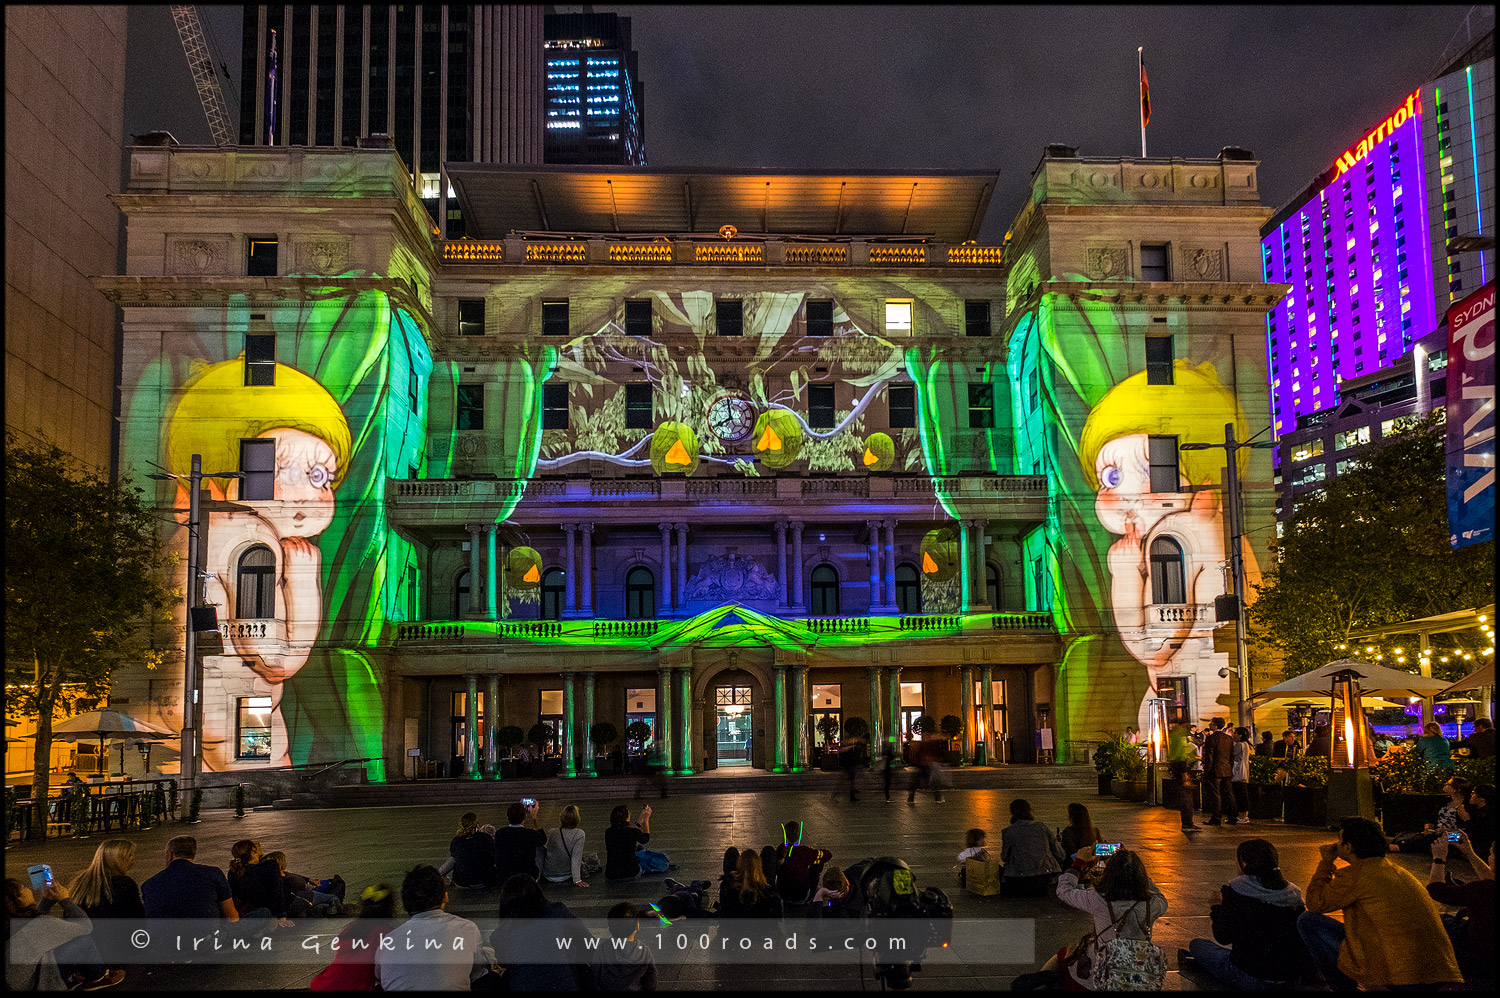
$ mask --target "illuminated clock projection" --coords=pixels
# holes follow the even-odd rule
[[[707,419],[710,430],[723,441],[728,442],[742,440],[750,434],[755,425],[756,413],[753,402],[745,396],[735,393],[723,393],[710,403],[707,410]]]

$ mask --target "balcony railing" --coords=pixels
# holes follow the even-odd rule
[[[1019,631],[1034,631],[1038,630],[1053,631],[1055,627],[1051,614],[1040,612],[1006,612],[994,614],[992,618],[992,628],[996,630]]]
[[[661,480],[617,479],[592,479],[590,483],[590,495],[596,497],[619,496],[626,495],[659,497],[661,493]]]
[[[722,478],[702,480],[687,479],[685,493],[689,496],[734,496],[757,495],[774,497],[777,493],[776,479],[766,478],[747,478],[741,479]]]
[[[871,629],[871,617],[829,617],[827,618],[805,618],[802,622],[809,630],[816,634],[868,634]]]
[[[962,630],[964,621],[963,616],[951,615],[916,615],[899,617],[899,630],[925,632],[933,631],[954,632]]]
[[[649,242],[608,237],[563,239],[555,238],[529,239],[517,236],[504,240],[453,240],[439,243],[439,256],[447,264],[601,265],[636,264],[687,266],[827,266],[896,269],[941,265],[994,268],[1003,268],[1003,246],[958,245],[915,240],[908,242],[853,240],[847,242],[807,243],[775,238],[741,238],[731,241],[657,237]]]
[[[833,494],[843,494],[865,498],[870,494],[869,478],[830,478],[802,480],[801,485],[801,494],[806,495]]]
[[[1195,623],[1215,620],[1215,608],[1213,604],[1208,604],[1160,604],[1153,606],[1155,621],[1162,624],[1183,623]]]

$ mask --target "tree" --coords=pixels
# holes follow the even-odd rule
[[[914,724],[915,729],[921,736],[925,737],[938,731],[938,721],[930,715],[924,714],[917,718]]]
[[[630,748],[632,752],[643,752],[646,744],[652,737],[652,727],[643,720],[636,720],[627,725],[626,733]]]
[[[839,719],[831,714],[826,714],[816,722],[816,728],[822,735],[825,742],[833,742],[837,737],[840,727]]]
[[[617,728],[610,721],[595,722],[589,729],[589,739],[593,746],[596,755],[602,755],[604,748],[618,739],[619,735]]]
[[[946,714],[941,719],[939,723],[939,729],[944,735],[950,739],[958,737],[962,732],[964,727],[962,719],[956,715]]]
[[[512,755],[514,748],[524,740],[525,736],[523,729],[515,725],[506,725],[499,728],[496,732],[496,739],[498,746],[506,751],[508,757]]]
[[[112,482],[79,465],[59,447],[47,442],[25,442],[6,434],[6,667],[9,698],[15,710],[38,716],[32,787],[33,801],[46,801],[54,716],[65,714],[74,699],[107,695],[111,670],[123,662],[143,662],[148,669],[159,668],[166,653],[148,648],[150,630],[159,622],[171,620],[171,609],[182,597],[170,584],[168,575],[173,559],[166,553],[159,533],[160,519],[130,482]],[[46,836],[46,814],[44,805],[32,827],[33,837]]]
[[[868,723],[862,718],[855,716],[844,718],[843,727],[843,732],[846,737],[854,739],[863,739],[870,733]]]
[[[1268,644],[1283,657],[1283,672],[1290,679],[1344,655],[1350,631],[1484,605],[1493,601],[1494,544],[1486,543],[1455,550],[1450,547],[1446,513],[1444,429],[1439,413],[1416,422],[1361,458],[1361,465],[1338,475],[1322,494],[1300,500],[1267,569],[1255,602],[1247,609],[1258,641]],[[1433,671],[1441,678],[1461,678],[1462,668],[1442,666],[1434,656]]]

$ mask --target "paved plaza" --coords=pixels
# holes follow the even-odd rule
[[[1262,835],[1278,845],[1284,875],[1304,888],[1330,832],[1275,822],[1205,829],[1190,839],[1179,831],[1177,812],[1069,789],[950,790],[942,804],[925,795],[909,806],[902,792],[888,805],[872,784],[855,804],[812,791],[692,795],[653,800],[651,848],[666,852],[680,867],[674,878],[717,880],[725,846],[759,846],[778,841],[778,822],[793,817],[806,821],[805,842],[829,849],[840,867],[869,856],[893,855],[907,860],[920,886],[936,885],[949,893],[956,918],[1035,918],[1037,960],[1026,966],[987,963],[985,953],[959,953],[962,964],[928,964],[916,981],[917,989],[1001,989],[1089,929],[1088,918],[1050,897],[1035,899],[980,898],[957,888],[954,861],[968,827],[986,828],[996,854],[1011,800],[1025,795],[1040,820],[1061,827],[1069,801],[1084,801],[1104,835],[1140,851],[1152,877],[1169,900],[1170,910],[1157,924],[1155,939],[1171,958],[1167,989],[1202,989],[1206,983],[1192,971],[1179,974],[1175,953],[1194,936],[1209,935],[1209,905],[1217,901],[1219,886],[1235,876],[1234,849],[1240,838]],[[238,820],[226,811],[209,812],[191,831],[199,838],[199,859],[226,868],[231,842],[247,836],[287,853],[292,871],[318,876],[343,875],[352,896],[377,879],[398,886],[403,872],[417,863],[441,863],[464,805],[253,812]],[[749,972],[768,989],[877,989],[879,985],[853,968],[658,965],[662,989],[741,989]],[[260,965],[253,972],[221,967],[130,968],[125,987],[167,990],[206,988],[304,988],[317,967]],[[601,918],[618,900],[649,901],[659,897],[661,876],[612,885],[598,875],[587,889],[544,883],[548,899],[564,901],[579,916]],[[64,883],[86,862],[103,836],[84,841],[65,839],[10,847],[6,859],[12,872],[38,862],[50,862]],[[130,834],[140,846],[133,875],[142,881],[161,869],[165,841],[186,827],[174,824]],[[582,806],[587,851],[602,851],[602,832],[614,803],[627,803],[635,814],[642,800],[587,800]],[[448,910],[471,917],[495,917],[497,893],[455,893]],[[553,825],[567,800],[541,800],[543,823]],[[482,822],[504,824],[503,810],[496,804],[477,805]],[[1416,871],[1419,857],[1399,857]]]

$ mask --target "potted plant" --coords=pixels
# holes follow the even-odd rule
[[[1263,820],[1276,819],[1282,817],[1283,799],[1283,786],[1277,776],[1281,761],[1268,756],[1252,756],[1249,761],[1249,782],[1248,787],[1249,813],[1252,820]]]
[[[548,777],[553,775],[552,765],[546,748],[555,741],[553,729],[550,725],[539,722],[529,728],[527,735],[527,741],[537,746],[540,756],[534,759],[531,765],[531,776]]]
[[[1388,835],[1419,831],[1434,819],[1438,810],[1449,799],[1441,787],[1455,770],[1434,768],[1418,753],[1408,750],[1390,750],[1371,767],[1371,776],[1380,789],[1382,826]]]
[[[1287,783],[1283,792],[1285,807],[1285,819],[1286,823],[1321,827],[1327,827],[1327,785],[1329,764],[1326,756],[1309,757],[1303,756],[1283,763]]]
[[[914,727],[923,740],[938,732],[938,721],[930,715],[924,714],[917,718],[914,723]]]
[[[1111,786],[1113,778],[1113,764],[1122,747],[1128,745],[1123,738],[1113,735],[1105,735],[1104,740],[1095,748],[1093,758],[1098,784],[1098,795],[1103,796],[1110,795],[1112,791]]]
[[[626,728],[627,751],[630,761],[631,772],[640,773],[645,771],[647,752],[647,745],[652,737],[652,726],[646,722],[639,719],[628,724]]]
[[[837,752],[833,748],[839,735],[841,726],[838,718],[832,715],[823,715],[816,724],[816,729],[822,736],[823,742],[817,763],[818,768],[825,770],[836,770],[838,766]]]
[[[595,762],[595,773],[603,774],[609,771],[609,762],[605,749],[611,744],[618,740],[619,734],[615,725],[607,721],[593,723],[589,730],[589,738],[594,748]]]
[[[1114,795],[1120,799],[1135,802],[1142,802],[1146,800],[1149,788],[1147,777],[1147,765],[1137,746],[1126,744],[1125,748],[1116,755],[1111,767],[1113,778],[1111,788]]]
[[[499,728],[496,732],[496,743],[504,751],[505,755],[500,761],[502,779],[513,779],[517,776],[516,763],[513,756],[515,748],[525,739],[525,732],[517,725],[506,725]]]
[[[961,737],[964,727],[962,719],[956,715],[948,714],[942,717],[939,723],[939,729],[949,743],[945,758],[945,764],[952,766],[960,764],[961,759],[961,752],[954,747],[955,740]]]

